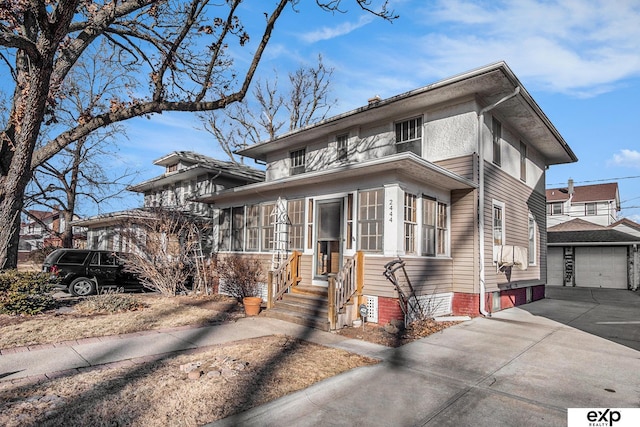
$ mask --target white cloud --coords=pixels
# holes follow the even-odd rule
[[[618,153],[614,154],[612,158],[608,161],[608,165],[613,166],[640,168],[640,152],[635,150],[623,149]]]
[[[527,79],[543,89],[583,97],[595,95],[612,90],[625,79],[640,76],[640,2],[593,0],[559,0],[543,1],[529,0],[486,2],[479,0],[442,0],[434,7],[428,7],[419,11],[427,32],[414,45],[421,50],[422,61],[436,67],[443,76],[504,59],[521,78]]]
[[[301,34],[299,38],[308,43],[314,43],[320,41],[333,39],[342,36],[346,35],[357,29],[358,29],[370,23],[374,18],[369,15],[361,15],[357,22],[345,22],[333,27],[325,27],[309,32]]]

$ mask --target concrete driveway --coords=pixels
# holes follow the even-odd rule
[[[592,288],[568,287],[546,286],[546,298],[543,303],[526,305],[521,308],[535,315],[544,317],[555,321],[640,351],[640,293],[624,290]]]
[[[640,297],[632,292],[551,288],[548,299],[496,313],[490,318],[477,318],[386,353],[378,365],[356,369],[321,382],[301,391],[229,418],[215,422],[212,426],[397,426],[567,426],[567,408],[640,408],[640,352],[636,349],[638,345],[638,321]]]

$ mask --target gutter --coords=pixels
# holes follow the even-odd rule
[[[500,104],[514,97],[520,93],[521,87],[517,86],[512,94],[506,96],[494,103],[480,110],[478,114],[478,127],[477,131],[478,139],[479,171],[478,206],[479,253],[479,283],[480,287],[479,292],[479,310],[482,315],[486,317],[491,317],[490,313],[486,311],[486,299],[485,266],[485,216],[484,212],[485,196],[484,183],[485,179],[484,156],[483,130],[484,118],[484,114],[498,106]]]

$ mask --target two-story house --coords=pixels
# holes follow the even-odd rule
[[[132,249],[121,231],[122,226],[128,227],[133,218],[144,221],[150,218],[149,210],[155,208],[176,209],[206,221],[211,222],[213,211],[209,205],[192,200],[197,197],[235,187],[263,181],[265,172],[244,165],[219,160],[189,151],[175,151],[156,160],[152,163],[165,169],[163,174],[138,184],[130,186],[128,190],[143,194],[145,199],[142,208],[98,215],[73,223],[87,228],[87,246],[91,249],[100,249],[126,251]]]
[[[29,258],[29,254],[34,251],[46,247],[62,247],[62,242],[59,236],[64,230],[66,222],[65,217],[59,209],[53,209],[48,211],[40,210],[29,210],[25,221],[21,223],[19,242],[19,261],[25,261]],[[74,232],[73,241],[74,247],[83,247],[85,242],[85,237],[81,230],[74,227],[73,234]]]
[[[640,243],[640,225],[628,219],[619,219],[620,199],[617,183],[610,183],[580,186],[575,186],[570,178],[567,187],[546,189],[547,204],[548,242],[548,285],[626,289],[637,290],[640,286],[640,254],[638,250]]]
[[[546,189],[547,207],[547,225],[551,227],[578,218],[603,226],[609,226],[617,221],[620,208],[620,197],[617,183],[609,183],[579,186],[575,186],[572,179],[569,179],[566,187]]]
[[[502,62],[461,74],[388,99],[372,98],[367,105],[242,150],[238,153],[266,164],[266,181],[217,192],[198,200],[212,204],[217,220],[217,243],[220,254],[239,253],[260,259],[267,265],[275,260],[267,312],[285,311],[293,293],[304,294],[318,305],[314,310],[327,316],[330,327],[338,328],[354,319],[361,304],[367,305],[367,320],[383,324],[394,318],[403,318],[403,294],[414,293],[421,308],[433,314],[484,314],[545,297],[546,268],[545,170],[547,166],[578,161],[569,146],[507,65]],[[384,274],[399,256],[405,269],[396,271],[400,290]],[[285,263],[273,254],[283,252],[289,255]]]

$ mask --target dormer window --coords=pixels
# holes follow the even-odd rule
[[[166,168],[166,173],[170,173],[175,172],[178,170],[178,163],[173,163],[175,164],[167,165]]]
[[[412,152],[420,156],[422,152],[422,117],[415,117],[395,124],[396,148],[398,153],[407,152]]]
[[[290,153],[290,175],[295,175],[300,174],[305,172],[306,162],[306,152],[305,148],[300,150],[297,150]]]

